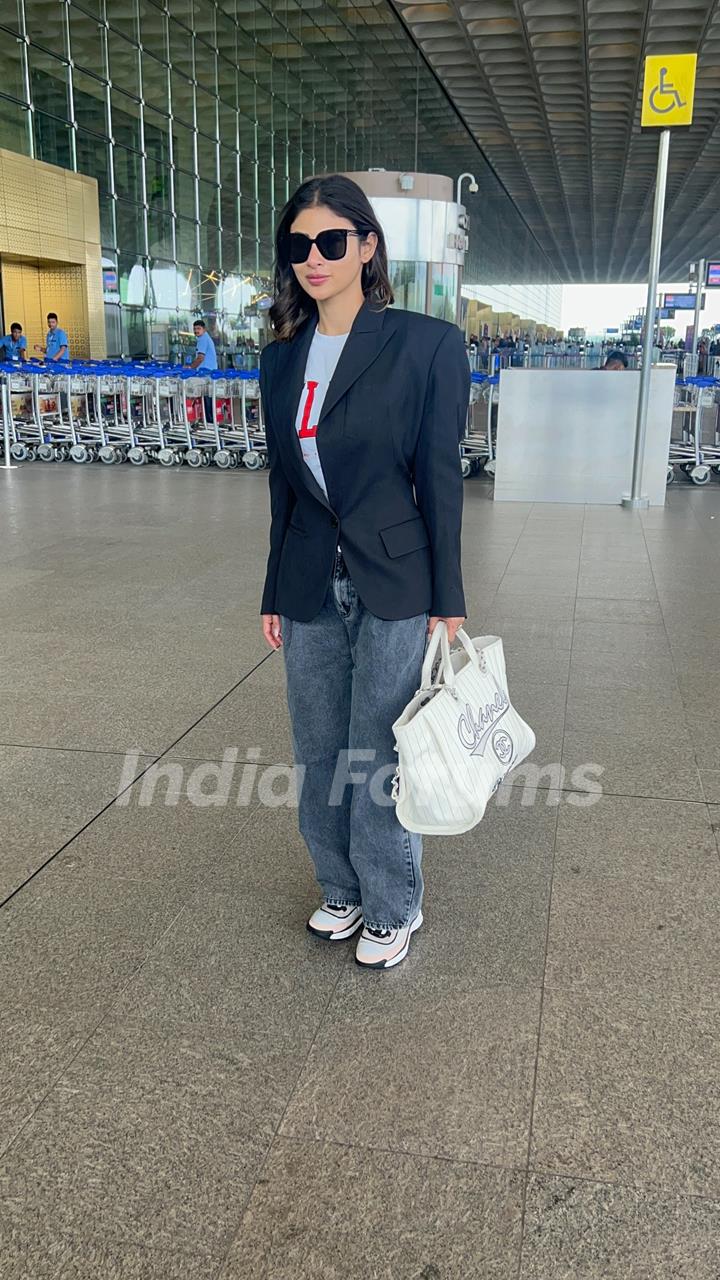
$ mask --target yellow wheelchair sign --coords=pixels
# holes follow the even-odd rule
[[[645,61],[645,72],[643,93],[642,126],[665,128],[690,124],[692,120],[697,58],[695,53],[674,55],[648,56]]]

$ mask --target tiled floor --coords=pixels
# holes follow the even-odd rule
[[[464,543],[471,632],[504,635],[513,698],[538,732],[538,751],[472,834],[426,843],[426,922],[404,967],[384,975],[357,971],[350,945],[331,952],[303,929],[316,898],[312,875],[282,790],[290,751],[280,657],[266,654],[256,618],[268,529],[264,476],[32,465],[0,477],[0,612],[3,622],[0,728],[0,1267],[1,1280],[547,1280],[717,1280],[720,1275],[720,857],[720,486],[672,488],[667,508],[636,515],[617,509],[493,504],[482,480],[467,482]]]

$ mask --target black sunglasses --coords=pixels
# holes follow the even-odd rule
[[[313,239],[302,233],[289,233],[289,262],[297,265],[307,261],[313,244],[316,244],[319,251],[324,259],[331,261],[340,260],[345,256],[347,249],[347,235],[365,237],[369,231],[340,228],[324,230]]]

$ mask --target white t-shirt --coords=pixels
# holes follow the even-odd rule
[[[307,358],[304,384],[300,397],[296,419],[296,429],[300,442],[304,460],[327,497],[327,489],[317,448],[316,440],[317,426],[329,385],[343,349],[349,335],[324,335],[316,330]]]

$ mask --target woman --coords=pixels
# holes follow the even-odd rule
[[[352,180],[338,175],[304,181],[283,211],[276,233],[275,302],[270,312],[276,340],[263,350],[260,375],[269,453],[271,508],[270,552],[261,609],[264,634],[272,649],[283,646],[299,793],[299,820],[325,900],[307,923],[312,934],[335,943],[362,931],[355,957],[366,968],[391,968],[406,957],[412,933],[422,924],[421,838],[399,824],[389,789],[396,762],[392,724],[418,688],[426,637],[443,617],[452,640],[465,615],[460,559],[462,492],[458,442],[465,429],[470,376],[462,335],[455,325],[389,307],[393,300],[383,231],[366,196]]]

